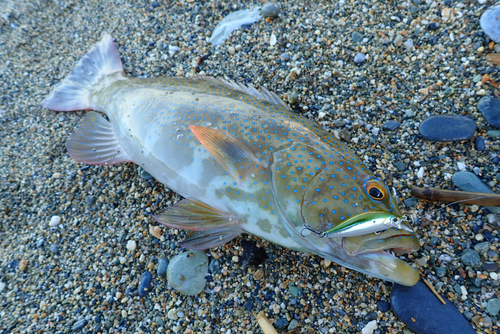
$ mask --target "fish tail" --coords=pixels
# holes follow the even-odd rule
[[[124,77],[124,71],[120,57],[117,48],[113,42],[112,38],[109,34],[104,33],[102,38],[77,64],[71,73],[60,83],[56,86],[49,96],[45,98],[41,104],[45,108],[57,111],[94,110],[99,110],[98,106],[92,105],[92,93],[100,88],[105,84],[109,84],[110,80],[103,80],[106,78],[114,78],[113,81]]]

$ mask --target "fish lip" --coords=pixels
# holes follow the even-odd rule
[[[343,237],[341,241],[342,248],[346,254],[353,256],[368,254],[375,254],[386,255],[396,257],[393,253],[402,254],[409,254],[417,251],[420,247],[418,239],[414,234],[409,232],[411,229],[405,226],[403,229],[391,228],[383,231],[352,237]],[[359,247],[355,248],[356,243]],[[397,241],[401,239],[401,243]],[[389,247],[382,247],[386,245]]]

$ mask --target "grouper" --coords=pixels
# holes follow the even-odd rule
[[[352,269],[386,280],[409,286],[414,285],[419,280],[419,272],[396,255],[415,252],[420,246],[419,239],[408,226],[384,182],[373,175],[356,154],[310,120],[295,113],[276,95],[265,89],[209,77],[134,78],[126,76],[117,49],[110,35],[104,34],[102,39],[78,62],[75,68],[50,94],[42,103],[43,107],[57,111],[91,110],[66,143],[69,155],[79,162],[92,165],[110,165],[131,161],[143,168],[164,185],[183,196],[182,200],[152,218],[168,227],[189,230],[182,246],[192,249],[207,249],[223,245],[244,232],[297,251],[315,254]]]

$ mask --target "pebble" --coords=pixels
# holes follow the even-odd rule
[[[185,295],[197,295],[204,289],[206,282],[205,276],[208,272],[208,256],[202,251],[193,250],[176,255],[170,261],[167,271],[167,277],[169,284],[173,286],[177,291]]]
[[[500,99],[495,98],[490,96],[487,96],[482,98],[477,104],[477,108],[481,113],[488,123],[493,127],[500,128]]]
[[[54,254],[58,254],[59,252],[60,247],[59,244],[52,244],[50,247],[50,251]]]
[[[74,323],[72,327],[72,331],[78,331],[84,328],[86,324],[86,320],[84,319],[80,319]]]
[[[157,273],[159,277],[166,277],[167,270],[168,266],[169,263],[167,259],[163,257],[160,257],[158,261],[158,266]]]
[[[500,130],[491,130],[489,131],[488,131],[486,135],[491,138],[496,138],[500,137]]]
[[[373,334],[373,333],[378,327],[377,321],[375,320],[371,320],[373,321],[368,322],[366,326],[362,328],[362,334]]]
[[[366,58],[365,54],[361,53],[357,53],[359,54],[356,54],[354,58],[354,62],[358,64],[363,62],[367,59]]]
[[[490,193],[495,193],[491,189],[478,178],[474,173],[465,171],[461,171],[456,173],[452,176],[452,181],[460,190],[465,191],[471,192]],[[496,207],[485,207],[493,213],[500,214],[500,208]]]
[[[496,316],[499,314],[500,310],[500,300],[497,298],[493,298],[489,300],[488,301],[486,307],[487,312],[492,316]]]
[[[474,250],[470,249],[465,249],[461,254],[461,261],[464,266],[469,266],[473,268],[478,268],[481,264],[480,258],[478,253]]]
[[[499,268],[497,264],[492,262],[485,262],[487,263],[483,263],[483,269],[487,271],[494,272],[496,272]]]
[[[392,131],[400,127],[401,125],[401,123],[396,121],[391,120],[384,123],[383,128],[385,130]]]
[[[145,297],[151,290],[151,285],[152,277],[151,272],[147,271],[142,274],[142,275],[139,281],[138,288],[138,293],[140,297]]]
[[[279,5],[275,3],[271,2],[267,2],[262,6],[261,11],[262,16],[266,18],[273,18],[278,17],[281,10]]]
[[[235,53],[236,52],[234,47],[230,46],[227,50],[229,54],[234,55]]]
[[[137,246],[137,242],[134,240],[128,240],[126,246],[127,249],[131,251],[134,251],[135,250]]]
[[[52,216],[50,221],[49,226],[52,227],[58,226],[61,222],[61,217],[57,216]]]
[[[1,292],[5,289],[6,285],[6,283],[0,281],[0,292]]]
[[[150,234],[154,236],[155,238],[160,239],[161,239],[162,233],[162,228],[159,226],[150,225],[149,230]]]
[[[298,98],[298,93],[295,91],[291,91],[293,92],[289,93],[287,99],[290,104],[295,104],[297,102]]]
[[[61,178],[62,174],[57,172],[53,174],[52,177],[53,179],[57,179]]]
[[[408,326],[408,328],[418,334],[454,334],[458,333],[465,334],[471,334],[476,333],[475,331],[467,320],[451,301],[442,296],[447,305],[442,304],[429,288],[420,280],[416,285],[410,287],[394,284],[390,297],[392,309],[395,315]]]
[[[467,140],[473,137],[477,127],[474,121],[467,117],[461,116],[451,116],[442,115],[438,116],[432,116],[426,119],[420,124],[419,131],[423,138],[430,141],[445,142],[453,142]]]
[[[479,151],[483,151],[485,148],[485,141],[483,137],[482,136],[478,136],[478,138],[477,136],[474,142],[475,148],[475,149]]]
[[[292,331],[293,330],[299,326],[299,322],[297,320],[293,319],[292,319],[288,326],[288,331]]]
[[[28,264],[28,261],[25,259],[21,259],[19,263],[18,268],[19,270],[24,272],[27,268]]]
[[[500,5],[496,5],[487,9],[482,15],[480,19],[480,24],[481,28],[490,39],[497,43],[500,43],[500,23],[498,19],[500,15]]]
[[[489,243],[487,242],[482,242],[475,245],[474,244],[474,249],[480,254],[486,253],[489,249]]]
[[[219,274],[220,272],[220,264],[218,260],[216,259],[212,259],[210,262],[209,267],[209,271],[213,274]]]
[[[390,305],[387,301],[381,300],[380,299],[377,303],[377,308],[382,312],[386,312],[390,309]]]
[[[174,308],[172,309],[170,309],[167,314],[168,319],[173,320],[178,320],[177,310]]]

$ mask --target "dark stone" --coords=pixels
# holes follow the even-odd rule
[[[242,266],[254,265],[253,266],[262,264],[265,260],[268,257],[264,248],[257,247],[255,243],[250,241],[242,240],[240,243],[244,251],[241,257],[241,262]]]
[[[480,258],[478,253],[474,250],[470,249],[467,249],[462,252],[461,257],[461,261],[464,266],[469,266],[475,268],[480,266],[481,264]]]
[[[439,277],[440,278],[445,276],[446,274],[446,268],[444,267],[439,267],[435,269],[437,277]]]
[[[490,231],[486,230],[484,230],[483,233],[482,233],[486,240],[491,243],[494,241],[494,237]]]
[[[429,141],[446,142],[451,142],[467,140],[473,137],[477,127],[475,122],[468,117],[460,116],[448,116],[443,115],[439,116],[433,116],[428,118],[421,123],[419,130],[422,137]]]
[[[280,318],[275,324],[276,328],[282,330],[288,327],[288,322],[286,318]]]
[[[152,276],[150,272],[146,271],[141,277],[138,286],[138,293],[140,297],[145,297],[150,292],[151,288],[151,284]]]
[[[247,300],[249,301],[245,302],[244,306],[247,311],[252,311],[254,307],[254,304],[252,300]]]
[[[381,312],[385,312],[389,310],[390,308],[390,304],[386,301],[380,300],[377,302],[377,306],[378,308]]]
[[[414,198],[409,198],[405,200],[404,199],[404,204],[409,208],[414,206],[418,203],[418,199]]]
[[[481,136],[480,136],[476,138],[474,142],[475,146],[475,149],[479,151],[483,151],[485,147],[485,141],[483,137]]]
[[[390,120],[391,121],[387,121],[383,126],[383,129],[386,130],[391,131],[396,129],[400,127],[401,123],[396,121]]]
[[[96,200],[95,196],[87,196],[86,198],[86,202],[88,206],[91,206],[95,204]]]
[[[484,270],[492,272],[496,272],[498,269],[499,268],[497,264],[496,263],[488,262],[487,263],[483,263],[483,266]]]
[[[169,264],[167,259],[163,257],[159,258],[157,273],[159,277],[165,277],[167,272],[168,264]]]
[[[401,162],[397,162],[396,164],[395,162],[395,166],[399,171],[403,171],[407,168],[406,167],[405,163]]]
[[[391,292],[390,298],[392,309],[395,315],[408,326],[407,327],[418,334],[453,334],[457,333],[466,334],[474,334],[475,332],[471,325],[453,303],[443,297],[447,305],[442,304],[429,288],[420,280],[416,285],[409,287],[395,284]]]
[[[438,28],[438,24],[436,23],[431,23],[428,25],[428,29],[431,30],[436,30]]]
[[[489,124],[497,128],[500,128],[500,99],[495,98],[490,96],[484,97],[478,102],[477,107],[484,117]]]

